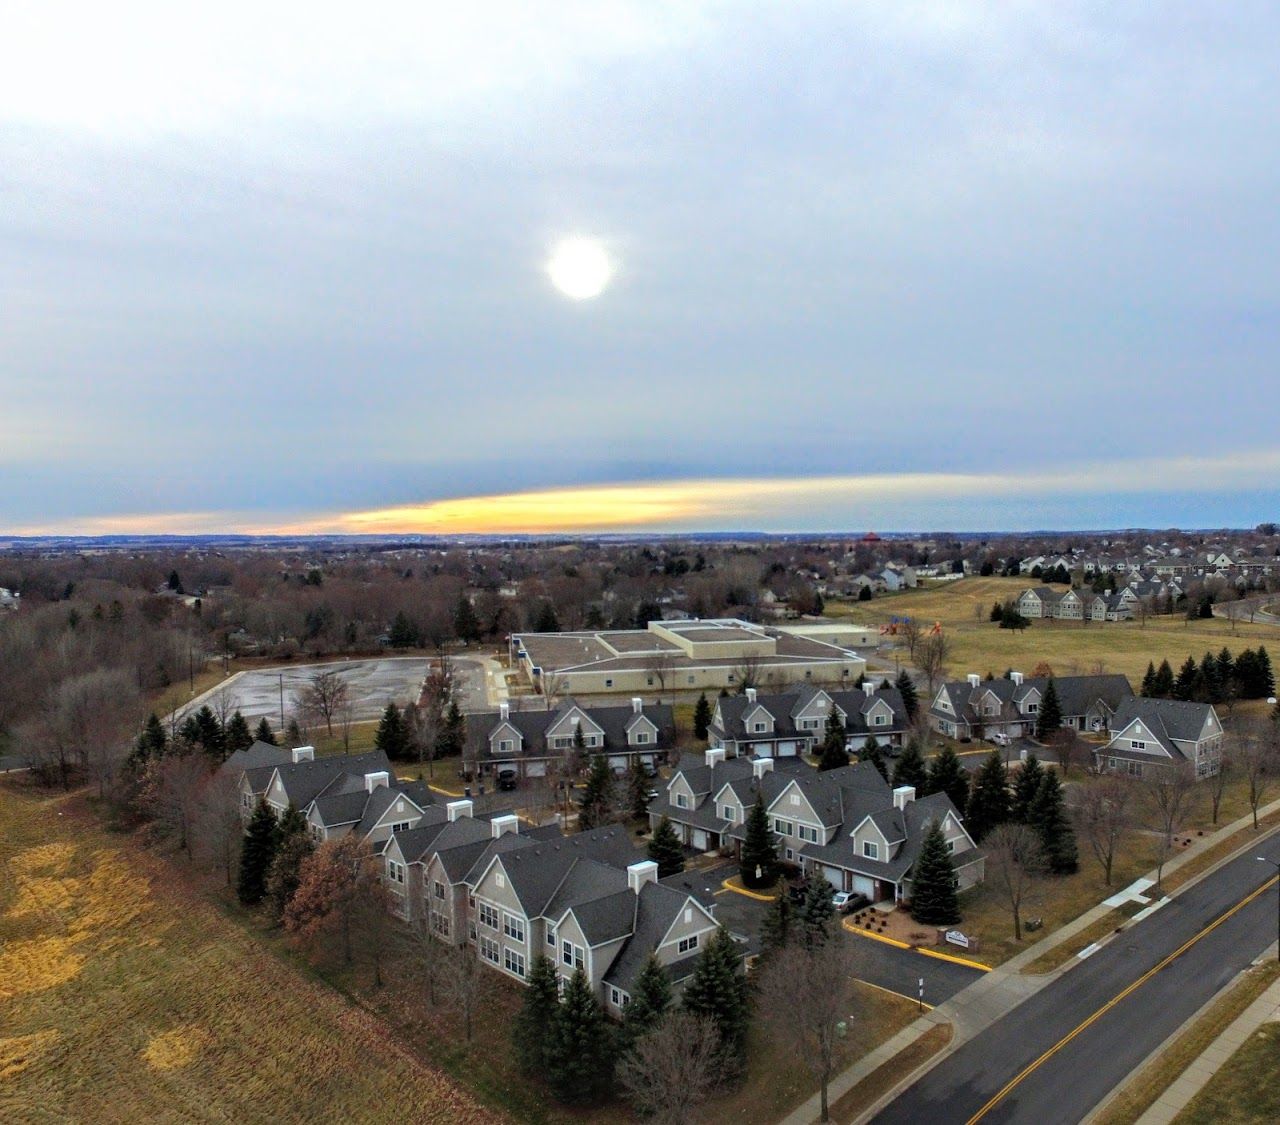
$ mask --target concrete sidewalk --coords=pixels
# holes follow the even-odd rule
[[[1137,1125],[1167,1125],[1184,1109],[1240,1047],[1265,1023],[1280,1022],[1280,980],[1274,982],[1230,1025],[1204,1051],[1155,1102],[1138,1120]]]
[[[950,1044],[856,1119],[866,1122],[913,1080],[1079,962],[1076,957],[1043,976],[1021,973],[1022,968],[1065,943],[1113,912],[1113,908],[1100,903],[990,972],[957,995],[907,1026],[889,1041],[862,1058],[835,1078],[830,1084],[829,1099],[832,1103],[873,1071],[913,1043],[934,1024],[951,1023],[955,1032]],[[1252,827],[1252,814],[1247,814],[1207,837],[1201,838],[1163,866],[1166,878],[1241,829]],[[779,1125],[809,1125],[818,1120],[820,1101],[817,1093],[781,1121]],[[1210,875],[1245,849],[1256,845],[1256,839],[1249,839],[1179,887],[1176,896]],[[1259,809],[1259,818],[1280,810],[1280,799]],[[1122,922],[1126,929],[1134,920],[1125,918]],[[1155,880],[1154,870],[1146,877]]]

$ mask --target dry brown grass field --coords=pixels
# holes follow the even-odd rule
[[[1153,617],[1140,621],[1088,623],[1036,620],[1025,631],[1003,630],[987,619],[993,603],[1015,597],[1035,582],[1027,578],[966,578],[950,583],[876,598],[869,602],[835,601],[828,604],[827,615],[871,623],[888,623],[892,617],[912,617],[927,626],[940,621],[951,645],[947,674],[955,679],[971,673],[1000,675],[1009,667],[1029,674],[1043,660],[1059,675],[1092,673],[1098,670],[1125,674],[1137,685],[1149,663],[1168,658],[1176,670],[1189,654],[1199,660],[1207,650],[1217,653],[1224,645],[1235,652],[1261,643],[1274,648],[1273,659],[1280,654],[1280,626],[1213,619],[1186,621],[1182,615]]]
[[[0,784],[0,1120],[17,1122],[316,1121],[362,1121],[403,1114],[417,1121],[492,1122],[501,1119],[402,1045],[382,1024],[323,984],[299,972],[180,879],[178,872],[133,842],[103,830],[78,797],[56,795]]]

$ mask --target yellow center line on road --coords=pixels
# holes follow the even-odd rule
[[[1025,1079],[1080,1034],[1160,971],[1262,894],[1280,882],[1280,877],[1274,876],[1192,937],[1084,1020],[1070,1032],[1021,1071],[986,1103],[965,1125],[975,1125]]]

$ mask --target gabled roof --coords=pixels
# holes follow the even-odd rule
[[[822,690],[842,716],[849,736],[855,737],[871,733],[889,733],[907,728],[908,720],[901,694],[895,687],[883,687],[871,693],[858,688],[839,690],[820,689],[808,685],[781,693],[757,696],[754,705],[745,695],[720,698],[718,708],[719,721],[712,724],[726,739],[734,741],[759,740],[760,734],[746,730],[745,720],[756,705],[765,708],[775,720],[775,727],[769,738],[784,738],[798,735],[808,738],[820,736],[822,730],[800,730],[796,724],[801,713]],[[878,701],[883,701],[893,711],[893,721],[885,728],[868,728],[864,718]]]
[[[529,756],[544,756],[552,752],[547,745],[547,732],[570,711],[578,709],[601,730],[603,737],[603,752],[631,750],[627,735],[639,716],[632,706],[599,707],[580,704],[569,697],[554,711],[542,710],[510,711],[506,722],[520,732],[523,742],[521,754]],[[489,740],[503,723],[499,711],[467,716],[467,741],[470,752],[482,758],[491,757]],[[644,704],[640,713],[658,730],[657,742],[645,746],[644,750],[663,749],[674,740],[674,720],[670,705]]]
[[[248,748],[235,751],[229,755],[220,767],[220,771],[237,775],[245,771],[284,764],[291,761],[290,751],[256,739]]]
[[[1136,720],[1140,720],[1166,751],[1175,756],[1184,756],[1174,740],[1192,743],[1199,741],[1209,716],[1216,713],[1210,704],[1176,700],[1132,697],[1120,708],[1111,725],[1117,735]]]
[[[377,750],[359,755],[339,755],[318,758],[310,761],[281,763],[274,768],[274,775],[278,776],[289,800],[299,809],[304,809],[317,797],[326,792],[342,793],[364,788],[364,774],[379,772],[392,773],[390,762],[383,751]]]
[[[542,916],[572,868],[580,859],[593,859],[622,870],[625,886],[625,867],[636,860],[638,854],[631,844],[625,828],[610,826],[556,840],[534,841],[511,834],[494,841],[494,853],[501,852],[501,862],[511,888],[529,919]],[[492,857],[487,857],[483,863],[477,863],[467,877],[468,882],[478,885],[492,863]]]
[[[626,884],[626,873],[607,868],[605,869],[624,876],[622,889],[606,892],[597,890],[589,894],[583,894],[580,900],[562,911],[548,909],[548,916],[558,920],[569,913],[574,917],[588,945],[594,947],[626,937],[634,931],[638,897]],[[604,866],[581,860],[570,873],[569,881],[576,882],[579,869],[591,866]]]
[[[604,982],[629,991],[651,952],[656,948],[690,900],[690,896],[663,884],[650,882],[643,886],[637,900],[633,933],[604,975]],[[682,980],[688,973],[695,958],[689,958],[689,968],[682,964],[666,967],[673,980]]]

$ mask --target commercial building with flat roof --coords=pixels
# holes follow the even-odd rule
[[[785,630],[732,619],[651,621],[646,630],[608,630],[555,633],[519,633],[509,638],[512,667],[519,667],[530,683],[545,694],[566,695],[661,693],[727,689],[733,692],[744,685],[771,688],[797,683],[853,684],[865,671],[866,661],[855,651],[826,639],[796,635]]]

